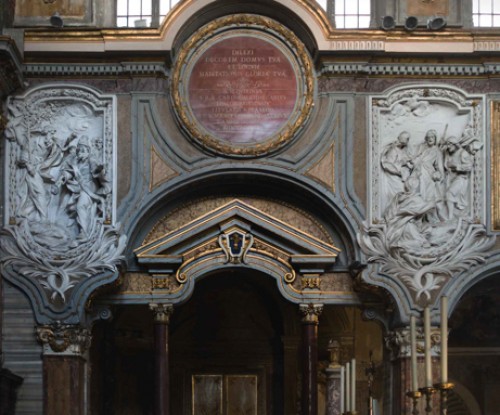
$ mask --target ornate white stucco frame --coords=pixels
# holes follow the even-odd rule
[[[401,86],[382,95],[369,97],[370,129],[369,160],[369,213],[365,227],[357,237],[369,262],[379,264],[377,273],[368,270],[364,275],[369,282],[388,287],[398,297],[407,297],[407,303],[422,306],[434,303],[449,279],[486,259],[486,252],[495,241],[487,234],[486,225],[485,118],[485,98],[481,95],[469,95],[454,87],[438,84]]]
[[[70,324],[78,323],[84,314],[84,306],[90,294],[98,287],[114,280],[118,275],[116,265],[120,261],[126,237],[118,235],[116,220],[116,98],[111,95],[104,95],[86,86],[67,84],[47,84],[32,89],[21,95],[11,97],[7,104],[9,115],[6,131],[4,227],[0,235],[2,272],[6,279],[26,293],[30,299],[38,322],[46,325],[55,320]]]

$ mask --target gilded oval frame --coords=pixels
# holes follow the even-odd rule
[[[183,129],[194,142],[209,152],[228,157],[246,158],[259,157],[271,154],[281,149],[295,138],[306,123],[312,110],[314,97],[315,81],[312,60],[305,46],[294,33],[275,20],[263,16],[248,14],[237,14],[217,19],[202,27],[187,40],[180,50],[174,64],[171,80],[171,96],[176,116]],[[297,87],[297,94],[295,106],[285,126],[275,133],[260,142],[242,145],[229,142],[206,130],[194,116],[188,103],[187,95],[189,68],[191,58],[212,39],[228,31],[233,32],[240,32],[244,35],[252,31],[256,33],[264,33],[278,43],[274,46],[278,49],[286,48],[289,56],[293,58],[292,66],[296,71],[295,75],[299,81]]]

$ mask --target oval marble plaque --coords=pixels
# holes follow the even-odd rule
[[[251,15],[237,15],[214,22],[210,34],[203,28],[189,41],[180,53],[174,69],[172,84],[174,105],[179,119],[191,137],[204,147],[219,154],[248,157],[267,154],[281,147],[291,140],[307,119],[312,103],[312,67],[309,56],[300,41],[292,33],[274,21]],[[243,19],[247,27],[227,28],[227,24],[234,24],[234,20]]]

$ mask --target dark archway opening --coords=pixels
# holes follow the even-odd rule
[[[481,281],[470,288],[463,296],[450,317],[449,350],[449,368],[450,378],[457,386],[450,396],[450,405],[448,413],[452,415],[474,415],[480,413],[496,413],[500,407],[500,397],[498,393],[500,386],[498,371],[500,367],[500,309],[498,305],[500,301],[500,280],[496,274]]]
[[[255,408],[257,414],[284,414],[284,358],[283,337],[290,329],[284,320],[288,307],[297,314],[295,308],[281,297],[273,279],[254,272],[235,270],[213,275],[198,282],[192,297],[188,302],[177,308],[171,320],[170,341],[172,376],[172,413],[180,414],[198,412],[202,409],[210,413],[222,405],[223,414],[231,406],[254,413],[250,408]]]
[[[171,414],[192,415],[194,404],[203,405],[203,399],[211,404],[255,406],[259,415],[283,415],[291,404],[285,404],[286,390],[297,390],[298,326],[300,320],[296,305],[287,302],[280,294],[274,279],[254,271],[238,269],[210,275],[197,282],[193,295],[187,302],[174,308],[169,327],[170,378]],[[152,415],[154,366],[153,345],[153,315],[147,305],[116,305],[113,310],[114,320],[95,325],[90,353],[90,413],[112,415],[117,414]],[[211,389],[216,385],[224,389],[218,392]],[[200,398],[200,392],[210,394]]]

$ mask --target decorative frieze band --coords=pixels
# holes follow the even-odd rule
[[[412,64],[335,63],[330,64],[326,63],[320,71],[321,75],[355,74],[376,75],[400,75],[409,76],[413,75],[424,76],[475,76],[496,75],[500,74],[500,64],[464,65]],[[165,65],[156,63],[123,63],[119,64],[101,64],[97,65],[89,64],[24,64],[23,73],[26,77],[48,76],[159,76],[168,77],[169,71]]]
[[[485,41],[480,41],[474,42],[474,51],[478,52],[491,51],[500,51],[500,43],[499,41],[489,40],[483,40]]]
[[[351,63],[339,63],[331,64],[325,63],[320,72],[321,75],[352,75],[356,74],[373,75],[393,75],[410,76],[414,75],[423,76],[476,76],[495,75],[500,74],[500,64],[468,65],[451,65],[429,64],[395,64]]]
[[[164,64],[156,63],[146,63],[142,62],[140,63],[95,64],[24,64],[23,69],[24,75],[28,77],[43,76],[134,76],[168,76],[168,70]]]
[[[331,50],[340,51],[344,50],[347,51],[387,51],[389,44],[399,43],[392,41],[388,42],[384,39],[378,39],[356,40],[352,39],[348,40],[344,39],[345,40],[337,40],[330,42]],[[500,51],[500,41],[494,40],[477,40],[473,42],[473,50],[476,52],[481,52]],[[465,42],[466,45],[470,43]]]
[[[396,75],[409,76],[413,75],[424,76],[477,76],[496,75],[500,74],[500,64],[463,65],[417,64],[395,64],[351,63],[326,63],[320,71],[321,75],[355,74],[374,75]],[[165,65],[157,63],[121,63],[117,64],[27,64],[23,65],[23,74],[28,77],[65,76],[157,76],[169,77],[169,70]]]
[[[375,51],[373,50],[382,51],[385,49],[385,40],[339,40],[331,42],[331,50],[346,50],[353,51],[351,50],[360,51]]]

